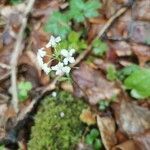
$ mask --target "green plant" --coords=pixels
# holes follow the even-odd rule
[[[73,31],[71,31],[68,36],[66,40],[64,40],[61,42],[60,43],[56,48],[58,52],[59,51],[62,49],[72,49],[72,48],[76,49],[76,52],[79,52],[88,47],[87,46],[87,45],[85,41],[86,40],[80,39],[81,33]]]
[[[53,35],[58,36],[58,35],[62,37],[62,38],[66,38],[66,37],[69,33],[71,30],[70,24],[72,20],[79,22],[83,22],[86,18],[90,18],[98,16],[98,14],[97,9],[100,8],[100,4],[98,0],[89,1],[91,0],[89,0],[85,2],[85,0],[70,0],[69,3],[70,8],[63,13],[64,12],[60,13],[59,11],[54,12],[50,17],[44,27],[45,31],[48,32],[52,33]]]
[[[100,100],[99,105],[99,110],[103,111],[107,109],[106,108],[110,105],[110,101],[106,100]]]
[[[50,32],[54,34],[54,35],[58,35],[62,37],[63,38],[65,38],[67,34],[71,31],[71,29],[69,25],[69,20],[68,16],[59,12],[54,12],[48,20],[44,27],[44,28],[46,32]]]
[[[23,2],[23,0],[9,0],[11,4],[15,5]]]
[[[102,141],[100,139],[100,135],[98,130],[94,128],[92,129],[91,129],[90,133],[87,134],[85,138],[85,143],[92,146],[94,149],[95,150],[100,150],[102,147]]]
[[[141,68],[139,69],[134,71],[124,80],[124,84],[126,87],[126,88],[131,90],[131,95],[135,98],[139,99],[146,98],[150,97],[150,69]]]
[[[93,47],[92,51],[94,55],[99,56],[103,56],[106,52],[108,49],[107,44],[100,40],[96,38],[93,42],[93,44],[92,42]]]
[[[120,80],[124,80],[126,78],[131,74],[137,70],[138,70],[141,68],[137,65],[132,64],[132,65],[126,67],[117,72],[117,76]]]
[[[101,5],[100,4],[98,0],[91,0],[93,1],[87,0],[89,1],[81,0],[70,0],[70,9],[69,13],[71,17],[72,18],[77,22],[81,22],[85,21],[86,18],[90,18],[98,16],[98,12],[97,9],[100,8]]]
[[[117,72],[114,65],[109,65],[109,67],[107,69],[107,79],[112,81],[117,79]]]
[[[4,146],[0,146],[0,150],[5,150],[5,147]]]
[[[79,142],[81,138],[85,128],[85,125],[80,121],[79,116],[82,110],[83,109],[87,107],[83,101],[75,98],[69,93],[67,92],[57,92],[57,96],[55,97],[49,97],[49,96],[45,99],[43,100],[40,108],[38,111],[37,115],[35,117],[35,125],[32,127],[31,138],[28,144],[28,149],[31,150],[46,150],[50,149],[55,150],[60,150],[60,149],[64,150],[73,149],[75,145]]]
[[[31,82],[26,81],[22,81],[18,83],[18,96],[20,101],[25,101],[29,96],[29,94],[28,94],[31,89],[32,89],[32,85]]]

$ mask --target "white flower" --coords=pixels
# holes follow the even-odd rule
[[[51,68],[47,66],[49,65],[45,63],[41,66],[41,67],[43,71],[47,74],[49,74],[51,70]]]
[[[52,70],[56,71],[56,75],[63,75],[63,73],[67,73],[67,75],[70,71],[72,69],[68,66],[64,66],[64,64],[60,62],[58,64],[52,67]]]
[[[64,66],[62,69],[64,73],[69,74],[69,73],[71,69],[69,66]]]
[[[42,67],[44,63],[42,57],[38,55],[37,56],[37,60],[40,67]]]
[[[37,60],[40,67],[42,67],[44,63],[43,61],[43,57],[46,55],[46,51],[45,53],[44,48],[42,48],[38,50],[37,55]]]
[[[46,57],[46,51],[44,51],[44,48],[40,48],[42,49],[38,49],[38,51],[37,55],[43,58],[45,55]]]
[[[61,39],[59,36],[55,38],[56,37],[52,36],[51,37],[49,41],[46,45],[46,48],[48,48],[52,46],[53,47],[55,47],[57,44],[58,43],[62,40]]]
[[[62,49],[61,51],[61,55],[65,57],[63,61],[65,65],[68,65],[68,63],[74,63],[75,61],[74,57],[71,56],[75,53],[75,49],[71,49],[70,51],[65,50],[67,49]]]
[[[60,114],[60,118],[61,116],[62,118],[65,116],[64,112],[61,112]]]

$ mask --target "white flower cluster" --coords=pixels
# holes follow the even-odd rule
[[[64,58],[62,62],[58,62],[58,64],[54,66],[49,67],[47,62],[45,64],[43,60],[46,55],[46,50],[45,52],[44,47],[38,50],[37,57],[38,63],[39,65],[46,74],[49,74],[51,70],[55,71],[56,73],[56,75],[62,75],[66,73],[67,74],[69,73],[71,69],[68,65],[70,64],[68,63],[74,63],[75,61],[74,57],[73,56],[74,52],[75,54],[75,49],[69,49],[71,50],[63,49],[62,49],[60,54],[62,54],[60,55],[64,57],[62,58]],[[51,48],[55,48],[57,44],[61,41],[61,38],[60,37],[56,37],[56,38],[52,36],[51,37],[49,41],[46,45],[45,47],[48,48],[53,47]]]

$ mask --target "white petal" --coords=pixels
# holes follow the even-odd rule
[[[42,49],[39,49],[37,55],[40,55],[38,56],[44,57],[46,55],[46,51],[44,51],[44,48],[40,48]]]
[[[63,72],[67,74],[70,72],[71,68],[69,66],[65,66],[64,68],[63,66]]]
[[[70,57],[69,60],[70,63],[74,63],[75,61],[74,57]]]
[[[61,69],[56,71],[56,75],[62,75],[63,73],[63,71]]]
[[[46,64],[43,64],[42,68],[45,73],[47,74],[51,71],[50,67],[47,67],[49,66],[45,63]]]
[[[63,66],[63,63],[60,62],[57,64],[59,68],[63,68],[64,64]]]
[[[61,39],[59,35],[58,38],[57,36],[55,40],[57,43],[61,41]]]
[[[52,67],[51,66],[52,70],[56,71],[57,69],[58,71],[58,66],[56,65]]]
[[[68,55],[68,51],[66,49],[62,49],[61,51],[61,55],[65,57],[69,56]]]
[[[68,58],[65,58],[63,61],[65,65],[68,65]]]
[[[40,67],[42,67],[42,66],[44,63],[42,58],[38,55],[37,56],[37,60]]]
[[[71,49],[69,52],[70,56],[71,56],[75,53],[75,49]]]

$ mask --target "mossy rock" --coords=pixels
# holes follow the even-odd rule
[[[81,100],[75,98],[69,93],[63,92],[59,92],[56,97],[49,96],[45,99],[44,99],[36,116],[35,117],[35,124],[32,128],[31,134],[31,138],[28,144],[28,149],[31,150],[73,150],[76,143],[77,144],[80,140],[85,128],[85,125],[80,121],[79,116],[82,110],[83,109],[87,107],[85,103]]]

